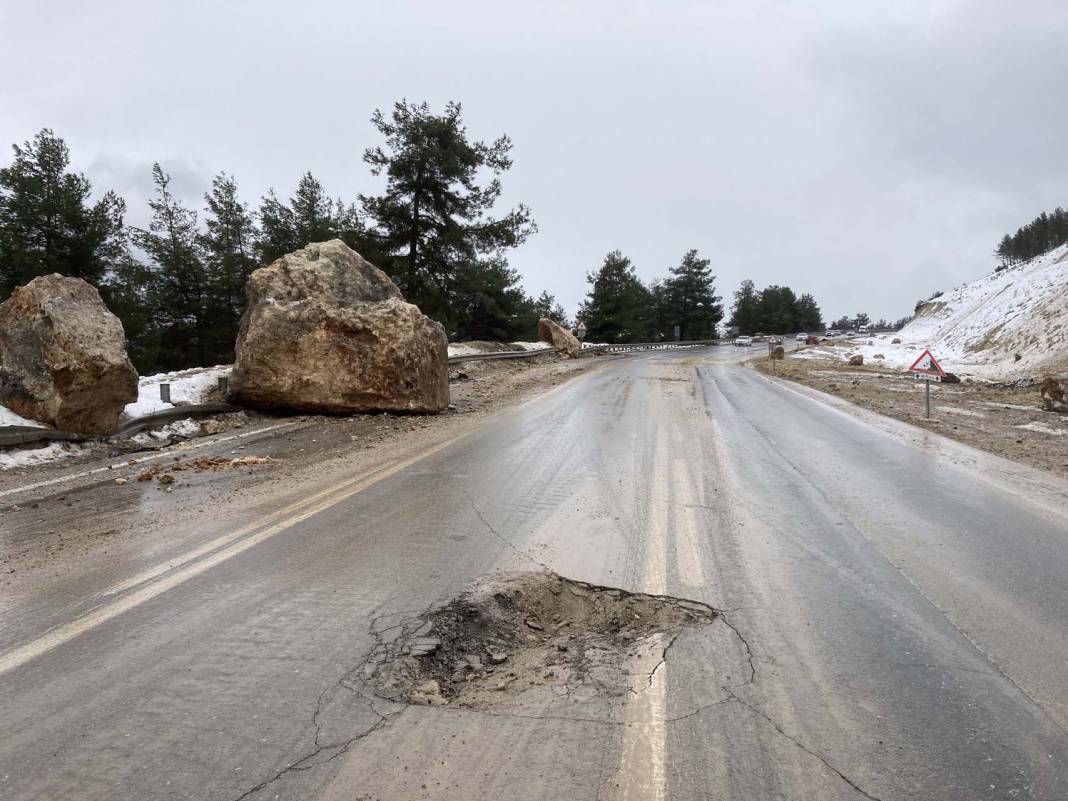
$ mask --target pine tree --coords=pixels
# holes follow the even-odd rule
[[[381,196],[360,196],[364,211],[376,226],[366,237],[381,266],[396,280],[407,298],[451,330],[457,330],[465,308],[472,307],[470,276],[485,267],[487,281],[497,280],[502,251],[520,245],[535,228],[529,210],[521,204],[497,219],[490,215],[501,194],[500,175],[511,167],[511,141],[504,135],[490,144],[469,139],[463,123],[460,103],[449,102],[442,115],[433,114],[428,105],[399,101],[388,117],[377,109],[371,121],[385,138],[384,145],[366,149],[363,157],[374,175],[386,175],[386,190]],[[486,183],[480,183],[480,175],[488,171],[493,177]]]
[[[148,230],[134,228],[132,232],[133,240],[149,257],[152,263],[154,307],[157,313],[155,327],[159,337],[158,352],[160,365],[168,369],[207,364],[209,359],[208,334],[208,280],[199,248],[196,213],[184,207],[169,189],[170,178],[156,162],[153,167],[153,179],[158,196],[149,203],[153,216]]]
[[[232,353],[245,303],[245,283],[257,265],[254,249],[259,234],[247,206],[239,199],[236,180],[221,171],[213,179],[211,191],[205,194],[205,230],[196,238],[203,256],[207,288],[209,351],[221,360],[228,360]]]
[[[685,340],[714,338],[716,327],[723,315],[722,307],[719,302],[721,298],[714,294],[714,276],[710,273],[710,260],[699,258],[696,249],[687,252],[678,266],[670,269],[670,276],[665,283],[666,299],[668,310],[668,322],[671,327],[678,326],[680,339]]]
[[[551,320],[566,328],[570,328],[571,324],[565,310],[552,294],[547,291],[543,291],[533,302],[533,309],[534,313],[537,318],[546,318]]]
[[[617,250],[607,254],[599,270],[586,276],[590,286],[587,297],[580,310],[579,316],[587,328],[587,337],[590,341],[614,343],[641,342],[649,337],[652,323],[652,298],[650,292],[639,280],[629,259]]]
[[[738,328],[740,333],[744,335],[751,335],[757,332],[757,305],[759,301],[759,296],[752,281],[747,279],[742,282],[739,289],[734,294],[734,302],[730,324]]]
[[[311,243],[340,239],[373,261],[374,254],[366,252],[366,244],[360,215],[354,203],[346,205],[342,200],[331,200],[320,181],[307,171],[299,181],[295,194],[287,203],[280,200],[272,188],[262,198],[258,214],[260,229],[256,250],[262,263],[267,264],[282,256],[304,247]]]
[[[795,331],[822,331],[824,327],[821,311],[813,295],[805,293],[801,295],[796,302],[795,311]]]
[[[95,203],[91,202],[91,185],[85,177],[68,171],[70,159],[66,143],[49,129],[42,129],[31,142],[13,146],[14,163],[0,170],[0,299],[37,276],[55,272],[84,279],[97,285],[126,255],[126,239],[123,226],[124,202],[110,191]]]

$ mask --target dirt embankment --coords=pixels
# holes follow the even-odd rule
[[[851,366],[837,361],[818,359],[799,359],[788,356],[785,360],[773,363],[766,359],[755,360],[752,365],[761,372],[794,381],[843,398],[865,408],[942,434],[972,446],[1068,478],[1068,416],[1043,410],[1038,387],[1015,387],[968,381],[958,384],[931,384],[931,420],[925,417],[924,382],[913,378],[907,373],[870,366]]]

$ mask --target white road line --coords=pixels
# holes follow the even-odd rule
[[[681,581],[689,587],[699,588],[704,586],[705,578],[701,565],[700,553],[697,541],[699,522],[696,506],[698,502],[694,495],[689,474],[682,459],[676,459],[673,464],[671,489],[674,493],[672,508],[674,512],[674,540],[676,565]]]
[[[297,421],[292,421],[207,441],[179,449],[163,451],[153,455],[133,460],[137,464],[144,463],[209,446],[268,432],[289,426],[297,425]],[[58,484],[92,475],[109,472],[129,466],[129,461],[124,461],[107,466],[70,474],[51,479],[7,489],[0,492],[0,497],[21,493]]]
[[[174,570],[169,574],[71,622],[58,627],[35,640],[0,655],[0,674],[21,666],[45,653],[197,576],[235,556],[356,494],[453,444],[477,429],[473,429],[446,440],[402,461],[357,478],[349,479],[249,526],[158,567],[141,575],[154,576]],[[219,550],[198,561],[193,561],[210,549],[262,526],[279,517],[283,518],[256,533]]]
[[[617,792],[617,801],[663,801],[667,796],[667,728],[666,721],[667,671],[661,668],[653,676],[650,686],[627,705]],[[663,596],[666,590],[667,542],[672,506],[662,503],[651,503],[645,543],[642,592]],[[666,431],[659,429],[654,454],[654,469],[650,497],[667,497],[670,487],[667,469],[669,462]]]

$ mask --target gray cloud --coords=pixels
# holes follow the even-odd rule
[[[692,246],[712,258],[727,297],[744,277],[815,293],[828,316],[865,309],[876,316],[901,317],[918,296],[983,274],[993,242],[1043,209],[1063,203],[1068,156],[1057,142],[1065,128],[1066,13],[1059,2],[938,2],[906,0],[884,5],[839,1],[714,3],[680,0],[657,2],[434,3],[427,0],[359,5],[345,2],[133,3],[84,4],[71,1],[0,8],[0,143],[22,141],[47,124],[68,140],[77,163],[100,189],[114,188],[128,198],[132,220],[143,220],[153,160],[161,160],[183,199],[197,203],[217,170],[233,172],[251,204],[270,186],[287,195],[305,169],[318,175],[331,195],[353,196],[376,188],[359,156],[376,138],[368,116],[399,98],[463,101],[470,133],[485,139],[507,131],[515,141],[515,167],[505,180],[506,200],[531,205],[541,231],[511,258],[532,293],[548,287],[573,310],[585,292],[585,275],[614,247],[631,256],[646,279],[661,275]]]

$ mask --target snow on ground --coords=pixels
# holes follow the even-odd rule
[[[141,377],[139,381],[138,399],[125,407],[124,414],[128,417],[138,417],[171,408],[175,405],[161,401],[159,387],[160,383],[170,383],[170,396],[173,401],[185,401],[191,403],[204,403],[210,392],[218,386],[218,378],[229,377],[232,367],[225,364],[208,368],[196,368]]]
[[[43,424],[20,416],[3,406],[0,406],[0,427],[5,426],[16,426],[47,427]]]
[[[475,355],[490,352],[499,352],[503,350],[528,351],[552,348],[552,344],[541,342],[534,342],[516,341],[518,342],[504,343],[474,342],[468,343],[449,343],[448,348],[448,357]]]
[[[855,338],[846,347],[819,346],[797,352],[800,358],[822,357],[846,360],[854,354],[864,355],[864,364],[906,370],[928,347],[946,370],[960,375],[992,380],[1037,376],[1048,370],[1068,370],[1068,248],[1067,244],[1026,263],[996,272],[959,287],[922,305],[913,319],[900,332]]]
[[[52,442],[43,446],[0,450],[0,470],[31,466],[70,457],[83,455],[88,452],[87,446],[62,442]]]
[[[131,437],[132,441],[140,445],[156,444],[170,440],[171,436],[186,437],[192,437],[200,433],[201,425],[191,418],[183,418],[154,429],[142,432]]]
[[[1068,429],[1050,427],[1041,422],[1038,421],[1015,426],[1016,428],[1028,430],[1055,436],[1063,436],[1068,434]]]

